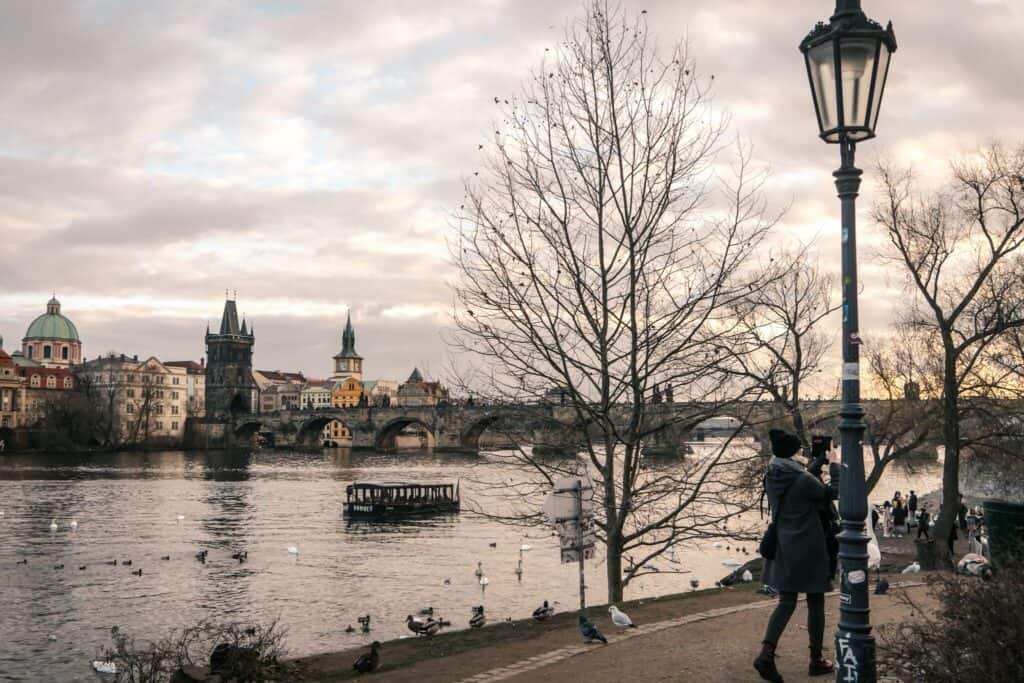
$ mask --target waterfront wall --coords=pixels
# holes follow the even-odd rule
[[[992,454],[980,455],[972,454],[962,458],[960,465],[960,478],[961,492],[970,499],[994,500],[1020,504],[1024,504],[1024,458]]]

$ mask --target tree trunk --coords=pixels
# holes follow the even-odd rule
[[[939,561],[951,566],[954,560],[948,551],[947,540],[956,521],[959,490],[959,453],[960,435],[956,354],[948,343],[945,349],[943,411],[943,441],[945,452],[943,471],[942,505],[941,514],[935,526],[936,554]]]
[[[619,537],[617,533],[613,535],[609,533],[606,549],[606,568],[608,592],[608,600],[609,604],[621,602],[623,598],[622,555]]]

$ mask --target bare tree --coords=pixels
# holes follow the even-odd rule
[[[1024,244],[1024,145],[1011,150],[992,144],[970,159],[952,164],[952,177],[945,189],[927,195],[917,190],[912,174],[883,164],[880,168],[882,198],[873,209],[875,219],[886,231],[891,247],[889,257],[903,268],[909,286],[922,305],[908,312],[908,323],[935,335],[942,360],[942,440],[945,450],[942,511],[935,533],[944,539],[952,530],[958,505],[960,451],[966,444],[961,432],[966,407],[982,406],[991,391],[976,380],[988,349],[1009,331],[1024,325],[1024,299],[1018,296],[1024,271],[1019,255]]]
[[[723,369],[731,369],[745,381],[757,386],[789,416],[795,432],[809,449],[808,429],[814,424],[808,424],[802,408],[802,401],[807,385],[821,369],[822,360],[831,346],[830,337],[821,331],[820,324],[840,306],[832,301],[833,278],[821,270],[818,264],[810,259],[808,246],[802,246],[796,250],[779,252],[771,258],[761,285],[733,304],[733,311],[742,331],[738,345],[731,339],[732,345],[721,349],[722,356],[730,361]],[[813,423],[832,417],[819,415]]]
[[[564,40],[533,73],[520,96],[496,100],[501,115],[492,143],[484,147],[485,166],[468,178],[451,248],[457,271],[454,345],[470,367],[462,372],[463,389],[481,400],[526,406],[556,389],[560,406],[533,412],[536,420],[555,414],[572,427],[570,441],[582,451],[582,462],[551,461],[526,448],[515,455],[525,474],[521,486],[502,486],[503,494],[526,497],[517,509],[526,521],[538,520],[540,497],[559,473],[586,467],[595,478],[598,536],[606,548],[608,599],[621,600],[624,586],[651,560],[678,544],[737,531],[726,525],[751,506],[749,492],[734,481],[755,456],[726,446],[681,468],[643,468],[640,455],[646,442],[688,429],[710,416],[750,409],[741,401],[758,393],[723,370],[715,352],[742,332],[731,315],[733,305],[753,289],[748,265],[777,216],[768,214],[760,191],[765,175],[754,171],[749,151],[741,148],[727,180],[715,176],[728,121],[710,107],[710,78],[702,78],[684,44],[661,56],[654,47],[644,18],[633,19],[603,0],[588,3],[584,17],[567,27]],[[654,384],[673,385],[676,404],[647,405]],[[632,551],[640,557],[624,576],[623,555]]]

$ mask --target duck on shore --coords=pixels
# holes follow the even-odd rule
[[[472,615],[468,625],[472,628],[482,628],[486,623],[486,618],[484,614],[484,607],[482,606],[472,607]]]
[[[537,621],[544,621],[551,617],[554,614],[555,610],[554,606],[550,605],[546,599],[542,605],[534,610],[532,616]]]
[[[375,641],[370,645],[370,651],[359,656],[353,664],[353,669],[359,673],[369,673],[379,668],[380,660],[378,651],[381,646],[381,642]]]

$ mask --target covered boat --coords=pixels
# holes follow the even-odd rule
[[[460,508],[459,491],[459,484],[436,484],[405,482],[356,482],[346,487],[346,500],[344,504],[344,515],[348,517],[375,517],[448,513],[458,513]]]

